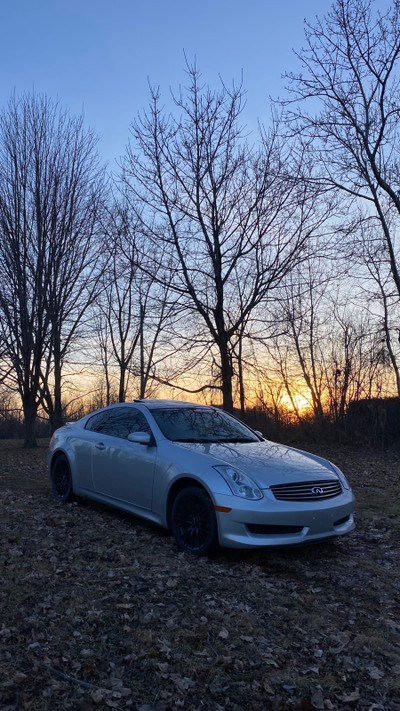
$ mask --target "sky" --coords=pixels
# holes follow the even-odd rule
[[[129,136],[129,124],[149,102],[149,84],[160,87],[162,97],[169,101],[170,91],[185,85],[185,54],[190,62],[195,59],[205,81],[213,90],[219,87],[219,75],[228,84],[242,77],[247,101],[243,119],[250,131],[256,131],[257,121],[267,122],[270,108],[269,96],[283,96],[285,83],[281,74],[299,67],[292,48],[299,49],[304,43],[304,18],[312,20],[327,13],[332,0],[288,0],[281,2],[273,0],[141,0],[21,0],[0,0],[0,21],[2,32],[0,48],[0,107],[5,107],[13,91],[17,94],[28,92],[45,93],[68,108],[72,114],[84,113],[86,123],[100,135],[99,152],[112,170],[117,170],[116,160],[124,153]]]

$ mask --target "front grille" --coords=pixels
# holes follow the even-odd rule
[[[277,500],[290,501],[310,501],[325,500],[342,494],[342,488],[339,480],[322,480],[318,481],[298,482],[276,485],[270,487],[273,494]]]

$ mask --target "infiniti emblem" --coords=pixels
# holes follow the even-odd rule
[[[325,492],[324,491],[323,488],[319,487],[314,487],[311,489],[311,493],[315,495],[321,494]]]

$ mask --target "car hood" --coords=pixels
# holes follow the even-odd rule
[[[292,482],[308,480],[337,479],[337,477],[328,461],[314,455],[271,442],[265,441],[261,442],[241,443],[179,443],[178,446],[197,454],[206,456],[211,466],[226,464],[235,466],[252,477],[260,488],[265,488],[277,483]]]

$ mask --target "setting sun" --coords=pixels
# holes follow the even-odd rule
[[[305,395],[300,392],[294,392],[290,397],[287,393],[283,393],[281,399],[281,405],[289,412],[297,412],[302,415],[306,414],[312,410],[312,407],[309,400]]]

